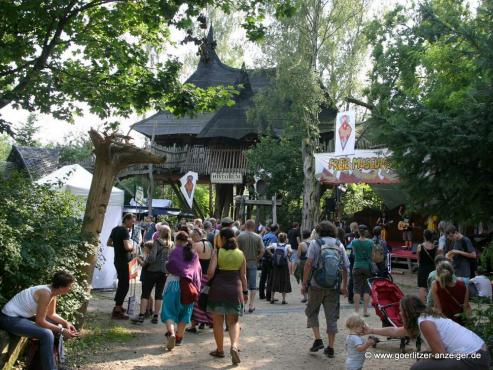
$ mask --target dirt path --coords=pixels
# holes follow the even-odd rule
[[[240,318],[242,329],[240,341],[242,363],[235,369],[317,369],[322,368],[345,369],[345,356],[344,343],[347,332],[344,326],[345,319],[353,312],[353,306],[348,304],[346,298],[341,298],[341,317],[338,323],[339,333],[336,338],[335,350],[336,354],[335,359],[329,359],[320,351],[312,355],[308,350],[312,343],[311,330],[306,328],[306,319],[304,313],[304,304],[299,302],[299,287],[293,279],[292,283],[294,292],[287,297],[288,305],[272,305],[264,301],[258,301],[256,311],[252,314],[246,314]],[[109,345],[89,356],[89,361],[80,368],[85,370],[116,369],[122,370],[131,369],[222,369],[233,368],[229,356],[223,359],[212,358],[208,353],[215,348],[211,329],[200,330],[199,334],[186,334],[183,345],[175,348],[172,352],[167,352],[164,347],[165,324],[154,325],[147,321],[141,327],[126,322],[121,324],[135,334],[135,338],[124,345]],[[364,369],[408,369],[414,360],[393,360],[367,359],[365,363]],[[90,311],[110,318],[113,292],[103,293],[90,303]],[[414,293],[415,275],[396,275],[395,280],[406,293]],[[394,340],[381,342],[376,349],[371,349],[371,353],[399,353],[399,342]],[[372,326],[382,326],[380,321],[372,308],[371,317],[366,320]],[[325,319],[320,315],[321,329],[325,329]],[[229,338],[225,337],[225,349],[229,349]],[[414,349],[412,344],[407,351]]]

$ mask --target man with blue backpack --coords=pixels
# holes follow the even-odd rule
[[[324,354],[330,358],[334,358],[334,346],[340,307],[339,300],[340,293],[347,295],[347,289],[349,261],[343,246],[336,238],[337,229],[331,222],[323,221],[317,225],[316,230],[318,238],[310,242],[303,274],[303,282],[301,293],[308,292],[308,300],[305,312],[307,319],[307,327],[312,329],[315,339],[310,351],[315,352],[324,348],[320,333],[318,317],[321,305],[323,305],[327,325],[328,347],[324,349]]]

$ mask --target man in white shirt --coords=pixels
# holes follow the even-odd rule
[[[484,275],[481,267],[479,267],[477,273],[476,271],[476,276],[469,281],[469,284],[473,284],[477,291],[479,297],[483,297],[488,299],[490,302],[492,298],[492,282]]]

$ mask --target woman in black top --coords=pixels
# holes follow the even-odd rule
[[[423,234],[424,238],[424,242],[417,247],[418,270],[417,279],[418,286],[419,290],[419,298],[424,302],[426,302],[428,284],[427,280],[430,273],[435,270],[435,266],[434,259],[436,254],[437,248],[434,243],[434,233],[430,230],[426,229]]]

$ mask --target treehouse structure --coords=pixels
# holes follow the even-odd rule
[[[212,27],[199,49],[200,59],[196,69],[186,82],[204,88],[215,86],[235,86],[240,92],[235,98],[235,105],[223,107],[213,112],[198,114],[192,117],[177,117],[166,111],[159,112],[133,125],[134,130],[146,136],[151,142],[149,149],[157,154],[167,156],[166,163],[159,165],[144,165],[132,167],[120,173],[118,177],[139,176],[149,176],[152,185],[170,184],[181,199],[181,194],[177,185],[179,178],[189,171],[197,172],[199,176],[198,184],[209,184],[210,190],[215,192],[215,205],[210,204],[211,213],[218,218],[233,214],[232,204],[235,195],[242,195],[246,186],[253,184],[253,174],[249,174],[244,152],[257,142],[261,133],[259,128],[247,120],[247,112],[252,105],[254,96],[271,84],[275,75],[275,69],[263,69],[249,70],[245,68],[233,68],[222,63],[215,50],[215,44]],[[333,124],[336,112],[332,110],[323,110],[320,119],[321,123],[320,130],[322,140],[329,141],[333,135]],[[275,134],[279,134],[284,123],[280,120],[277,126],[272,128]],[[192,211],[203,217],[207,212],[200,210],[195,203]],[[188,208],[183,201],[183,208]]]

